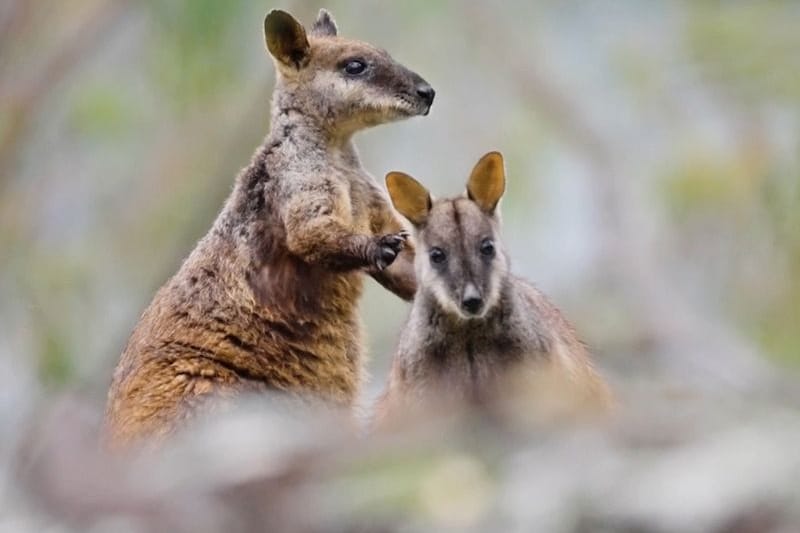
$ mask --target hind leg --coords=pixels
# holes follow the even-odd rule
[[[190,356],[171,360],[155,359],[143,365],[111,389],[106,419],[106,442],[111,449],[123,448],[136,443],[158,444],[200,415],[228,403],[246,387],[241,378],[233,371],[208,358]]]

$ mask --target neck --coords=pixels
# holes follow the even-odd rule
[[[332,113],[322,103],[298,96],[283,82],[279,81],[274,93],[271,112],[271,130],[267,141],[275,143],[287,138],[293,140],[296,145],[304,150],[312,150],[330,154],[349,153],[355,153],[352,137],[355,132],[348,129],[342,129],[340,124],[329,118]]]
[[[297,154],[296,161],[301,162],[316,159],[308,156],[313,154],[325,159],[344,160],[354,166],[360,165],[357,153],[352,140],[352,135],[342,135],[330,130],[320,123],[316,117],[300,108],[293,107],[273,108],[270,132],[266,141],[267,152],[279,151],[286,156]]]
[[[276,170],[283,171],[290,170],[303,171],[304,167],[317,167],[323,163],[360,170],[361,164],[350,133],[342,133],[330,127],[320,117],[325,114],[317,109],[308,109],[299,105],[293,94],[283,88],[279,82],[273,97],[270,132],[262,146],[256,151],[249,165],[242,170],[237,178],[235,187],[215,225],[215,233],[231,234],[232,229],[262,218],[264,203],[264,183],[270,178],[269,173]],[[275,170],[270,164],[270,160],[277,161]]]

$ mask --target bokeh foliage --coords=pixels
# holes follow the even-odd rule
[[[790,366],[800,364],[800,115],[800,9],[795,2],[621,2],[608,9],[579,2],[450,2],[385,3],[329,1],[344,34],[373,40],[431,81],[439,95],[431,117],[366,132],[359,139],[365,164],[377,177],[394,168],[412,172],[439,194],[458,193],[470,166],[485,150],[503,149],[509,168],[509,194],[504,203],[506,235],[517,272],[537,280],[577,323],[610,371],[624,376],[647,350],[660,353],[631,305],[609,281],[619,269],[604,254],[621,229],[648,242],[656,278],[681,287],[689,306],[729,328],[767,357]],[[46,2],[10,2],[0,12],[0,21],[11,21],[0,48],[0,131],[5,149],[0,154],[0,208],[2,355],[36,371],[47,391],[83,383],[101,399],[110,372],[139,313],[211,223],[239,170],[267,131],[272,70],[261,39],[263,13],[271,6],[256,2],[201,0],[125,2],[75,0],[51,17]],[[363,310],[368,325],[375,387],[379,388],[405,307],[371,284]],[[299,1],[281,5],[309,21],[321,3]],[[597,151],[580,123],[585,117],[610,148]],[[630,204],[648,216],[641,226],[625,221]],[[626,177],[602,181],[624,167]]]

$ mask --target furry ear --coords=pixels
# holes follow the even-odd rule
[[[391,172],[386,175],[386,183],[389,194],[395,209],[412,223],[416,226],[424,224],[427,219],[433,202],[427,189],[412,177],[402,172]]]
[[[486,154],[480,159],[474,168],[467,184],[467,195],[473,201],[487,214],[493,214],[499,201],[505,190],[505,173],[503,157],[500,152],[493,151]]]
[[[267,49],[274,58],[283,64],[299,69],[307,64],[310,51],[310,47],[304,27],[288,13],[280,10],[272,10],[267,15],[264,22],[264,30]]]
[[[338,32],[336,23],[331,13],[324,8],[320,10],[317,18],[311,29],[311,34],[319,36],[336,36]]]

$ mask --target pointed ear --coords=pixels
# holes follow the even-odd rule
[[[412,177],[402,172],[389,172],[386,177],[386,185],[393,204],[396,210],[405,217],[413,224],[418,226],[425,223],[432,206],[432,201],[429,193],[427,189]]]
[[[325,9],[320,9],[318,16],[312,27],[311,32],[313,35],[322,36],[336,36],[338,32],[336,23],[330,12]]]
[[[301,24],[289,14],[280,10],[272,10],[267,15],[264,22],[264,30],[267,49],[274,58],[285,65],[299,69],[307,64],[310,51],[310,46],[307,39],[305,30]]]
[[[486,213],[493,214],[497,205],[505,190],[505,174],[503,158],[501,153],[495,151],[488,153],[481,158],[474,168],[467,184],[467,193],[469,198],[477,204]]]

